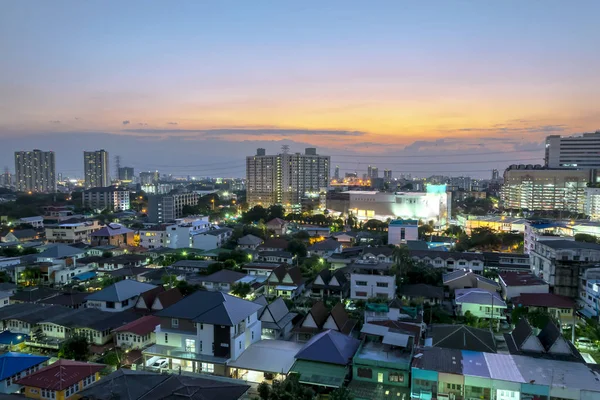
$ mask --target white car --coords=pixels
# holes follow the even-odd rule
[[[168,369],[168,364],[169,366],[168,360],[165,358],[161,358],[152,363],[150,367],[150,368],[154,370],[159,370]]]

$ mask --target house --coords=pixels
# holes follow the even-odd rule
[[[253,301],[263,307],[259,312],[258,317],[262,325],[261,339],[287,339],[293,327],[293,320],[299,314],[290,312],[283,298],[279,297],[270,303],[267,300],[263,295]]]
[[[304,291],[304,287],[305,281],[301,273],[300,268],[296,267],[289,267],[285,265],[281,265],[281,266],[273,270],[266,282],[266,288],[265,295],[268,297],[282,297],[286,299],[294,299]]]
[[[279,236],[287,234],[288,228],[288,222],[280,218],[274,218],[266,223],[266,225],[267,229],[273,231],[275,235]]]
[[[47,241],[51,243],[77,243],[82,242],[89,243],[91,239],[91,234],[101,228],[101,226],[98,220],[87,220],[83,218],[69,218],[54,224],[45,226],[45,236]]]
[[[42,216],[34,216],[30,217],[24,217],[19,219],[19,223],[22,224],[27,224],[31,225],[34,229],[37,229],[44,228],[44,217]]]
[[[327,268],[325,268],[319,272],[311,286],[310,296],[313,298],[323,299],[332,297],[341,299],[340,301],[348,297],[349,289],[349,281],[345,273],[341,270],[333,271]]]
[[[227,293],[231,291],[233,285],[243,280],[247,275],[243,273],[227,269],[223,269],[210,275],[201,278],[202,285],[208,290],[212,290],[221,291]]]
[[[421,307],[415,307],[407,305],[401,300],[397,298],[395,298],[386,304],[384,303],[368,303],[365,305],[364,320],[365,323],[379,321],[401,321],[414,324],[421,324],[423,321]]]
[[[98,271],[113,271],[125,268],[133,268],[140,267],[146,263],[148,258],[143,255],[131,254],[124,254],[116,256],[107,258],[103,260],[98,262]]]
[[[370,298],[380,298],[393,299],[396,295],[396,277],[391,271],[392,263],[384,263],[374,260],[358,260],[348,268],[353,272],[350,273],[350,298],[353,300],[366,300]]]
[[[46,246],[44,250],[39,253],[34,255],[38,263],[43,262],[53,262],[57,260],[62,260],[70,258],[74,261],[85,256],[85,252],[78,248],[59,243]]]
[[[410,302],[414,302],[432,305],[436,305],[441,304],[444,298],[444,288],[425,284],[413,284],[411,285],[402,285],[398,290],[398,294],[401,299]]]
[[[496,342],[494,335],[489,329],[481,329],[463,325],[435,324],[430,327],[426,343],[431,346],[450,349],[472,351],[476,351],[492,353],[496,353],[497,349]]]
[[[257,260],[261,262],[285,263],[292,264],[294,256],[290,252],[284,251],[262,251],[258,253]]]
[[[261,323],[258,317],[258,312],[262,307],[258,304],[216,291],[197,291],[185,297],[175,304],[156,313],[160,320],[160,325],[156,330],[156,344],[143,351],[145,365],[156,357],[168,359],[168,369],[180,369],[183,371],[200,372],[224,376],[229,376],[228,363],[238,358],[251,344],[261,339]]]
[[[311,256],[316,255],[320,257],[328,257],[335,253],[342,253],[342,244],[334,239],[330,238],[325,240],[317,242],[312,245],[308,247],[308,255]]]
[[[74,361],[63,359],[59,359],[58,361],[41,369],[17,381],[18,384],[24,387],[24,394],[26,398],[37,399],[54,399],[65,400],[76,399],[80,397],[78,393],[100,379],[100,372],[106,365]]]
[[[258,252],[267,251],[287,251],[289,243],[287,240],[279,238],[269,238],[262,244],[257,247]]]
[[[409,241],[418,240],[419,237],[418,232],[418,220],[394,220],[389,223],[388,228],[388,244],[394,245],[398,245],[405,244]]]
[[[489,269],[494,269],[500,272],[509,271],[521,271],[530,272],[530,259],[529,254],[510,253],[492,252],[483,252],[485,267]]]
[[[123,245],[134,245],[134,231],[116,223],[110,223],[91,234],[91,246],[97,246],[110,245],[119,247]]]
[[[58,290],[52,289],[45,287],[27,287],[16,291],[11,297],[10,300],[11,304],[24,303],[37,303],[45,299],[56,296],[60,293]]]
[[[356,239],[356,233],[354,232],[349,231],[346,231],[342,232],[336,232],[331,235],[334,238],[340,243],[341,243],[344,248],[349,247],[350,247],[355,243]]]
[[[16,383],[16,381],[33,373],[44,366],[50,357],[29,354],[17,352],[8,352],[0,355],[0,393],[16,393],[21,390],[21,386]]]
[[[12,292],[8,292],[0,291],[0,308],[6,306],[10,304],[10,298],[13,294]]]
[[[549,284],[541,278],[529,272],[504,271],[499,274],[499,279],[502,295],[505,299],[509,300],[515,297],[521,296],[523,294],[531,294],[535,293],[540,294],[549,293]]]
[[[507,308],[506,304],[499,294],[495,292],[490,292],[482,289],[473,288],[469,289],[458,289],[455,293],[455,302],[457,314],[463,316],[468,312],[477,318],[496,319],[506,319],[505,313]]]
[[[576,303],[572,298],[551,293],[525,293],[511,299],[514,307],[526,307],[528,311],[541,310],[547,313],[561,323],[561,326],[572,325],[575,321],[575,311],[577,308]]]
[[[350,365],[355,354],[359,347],[361,342],[356,339],[334,330],[327,330],[315,336],[303,346],[303,347],[295,356],[296,360],[289,373],[299,375],[299,382],[306,385],[318,386],[327,390],[331,390],[342,387],[346,379],[350,372]]]
[[[449,272],[466,269],[478,273],[482,273],[484,269],[484,256],[482,253],[460,252],[432,250],[410,250],[410,257],[414,260],[436,268],[442,268]]]
[[[337,303],[330,312],[322,301],[317,301],[311,308],[308,313],[300,322],[297,327],[293,330],[296,337],[296,341],[302,342],[308,340],[317,334],[327,329],[338,331],[346,335],[350,335],[357,323],[357,321],[350,318],[342,303]]]
[[[264,243],[264,240],[261,238],[251,234],[248,234],[238,239],[237,244],[238,249],[243,250],[256,250],[256,248],[260,245]]]
[[[326,238],[330,237],[331,233],[331,228],[328,226],[306,225],[299,225],[298,228],[300,231],[304,231],[308,233],[310,237],[319,237]]]
[[[230,228],[220,228],[192,234],[192,243],[191,247],[195,249],[206,250],[210,250],[222,247],[229,239],[232,235],[233,230]]]
[[[155,334],[156,327],[160,324],[160,318],[152,315],[148,315],[135,320],[125,325],[119,327],[113,330],[116,342],[116,346],[125,349],[142,349],[152,344],[156,343]]]
[[[133,267],[124,267],[119,269],[104,271],[100,271],[100,275],[104,278],[110,278],[119,280],[122,279],[128,279],[135,280],[141,282],[147,282],[146,274],[153,272],[157,269],[155,268]]]
[[[152,313],[161,310],[174,304],[181,300],[183,297],[178,288],[172,288],[166,291],[163,286],[158,286],[154,289],[152,289],[141,294],[136,302],[135,309],[141,311]]]
[[[588,268],[580,278],[580,285],[581,291],[578,299],[578,303],[580,306],[579,313],[588,318],[598,319],[600,302],[600,268]]]
[[[499,284],[495,281],[476,274],[469,270],[458,270],[443,275],[443,285],[449,288],[451,293],[458,289],[475,288],[491,291],[498,291],[500,288]]]
[[[366,247],[363,251],[361,258],[365,261],[373,262],[386,263],[394,263],[393,254],[394,249],[390,247]]]
[[[410,367],[414,347],[418,342],[418,335],[413,331],[405,331],[393,329],[379,325],[366,324],[362,330],[363,341],[353,358],[352,366],[353,370],[352,379],[348,387],[354,399],[360,399],[365,400],[385,398],[398,398],[407,397],[410,392],[409,385],[410,381],[409,377]]]
[[[133,280],[122,280],[99,291],[91,294],[86,297],[87,305],[88,308],[96,308],[104,311],[117,312],[123,311],[134,307],[140,295],[157,287],[151,284],[143,283]]]
[[[275,263],[267,262],[249,262],[241,265],[241,269],[251,276],[269,276],[273,270],[283,265],[282,263],[274,262]]]
[[[25,242],[39,239],[39,235],[37,231],[33,229],[23,229],[21,230],[11,230],[5,234],[4,234],[2,238],[2,242],[9,243],[14,242],[18,242],[22,243]]]
[[[248,390],[250,386],[229,381],[216,380],[206,375],[201,376],[169,375],[146,371],[123,369],[119,369],[97,382],[92,386],[85,389],[80,393],[83,399],[96,400],[133,399],[169,399],[183,397],[192,400],[203,400],[207,399],[216,400],[240,400]]]
[[[47,298],[38,301],[39,304],[57,305],[73,309],[85,308],[84,307],[86,303],[86,298],[89,293],[81,292],[63,292]]]

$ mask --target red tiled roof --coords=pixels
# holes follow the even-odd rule
[[[76,383],[81,381],[87,377],[96,373],[103,369],[106,365],[82,362],[60,359],[55,363],[45,367],[32,374],[25,377],[17,381],[19,385],[51,390],[63,390]]]
[[[512,299],[513,304],[519,304],[526,307],[528,306],[541,307],[551,307],[567,309],[575,309],[575,302],[571,298],[551,293],[522,293],[521,295]]]
[[[160,324],[160,318],[153,316],[145,316],[120,327],[113,330],[116,332],[130,332],[139,335],[145,335],[154,331],[155,327]]]
[[[500,279],[504,282],[506,286],[522,286],[545,285],[549,284],[542,279],[536,276],[529,272],[522,272],[506,271],[499,274]]]

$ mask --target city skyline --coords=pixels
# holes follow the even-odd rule
[[[5,62],[0,67],[0,140],[0,160],[9,166],[15,150],[49,149],[56,152],[57,172],[82,177],[81,163],[70,153],[99,148],[123,157],[123,163],[139,171],[155,169],[180,175],[244,175],[244,158],[259,146],[274,154],[284,143],[297,150],[317,146],[342,171],[364,171],[369,164],[418,176],[439,173],[485,177],[514,163],[543,163],[543,145],[546,135],[592,132],[600,127],[600,114],[595,106],[595,88],[600,86],[600,77],[593,69],[600,59],[594,16],[600,11],[598,2],[582,1],[575,8],[557,0],[541,3],[509,1],[493,5],[457,2],[420,5],[398,2],[383,2],[373,5],[346,2],[289,4],[269,3],[227,5],[183,2],[176,8],[156,2],[129,2],[113,8],[65,0],[63,8],[41,3],[34,10],[16,2],[6,4],[0,17]],[[397,156],[404,165],[380,162],[378,156]],[[443,164],[423,165],[430,157]],[[211,173],[207,165],[217,165]]]

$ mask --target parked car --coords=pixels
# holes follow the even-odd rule
[[[156,371],[165,370],[163,369],[168,369],[169,364],[167,359],[165,358],[158,358],[160,359],[154,361],[150,366],[150,368]]]
[[[589,339],[584,337],[581,337],[576,339],[575,343],[577,347],[584,349],[588,349],[593,350],[591,349],[596,349],[597,346]]]

